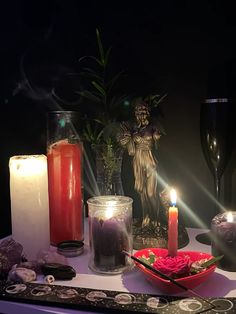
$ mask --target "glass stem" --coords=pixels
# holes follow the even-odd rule
[[[220,202],[220,177],[219,179],[216,175],[214,179],[215,189],[215,196],[218,202]]]

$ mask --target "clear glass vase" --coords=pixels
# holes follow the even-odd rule
[[[92,148],[95,153],[96,163],[96,173],[97,189],[97,193],[101,195],[124,195],[121,177],[121,171],[123,155],[124,151],[122,147],[107,144],[102,144],[98,145],[92,145]]]

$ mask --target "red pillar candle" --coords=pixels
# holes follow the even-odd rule
[[[52,111],[48,113],[47,138],[47,150],[48,172],[49,211],[50,213],[50,240],[52,245],[58,245],[60,242],[74,240],[79,241],[83,241],[84,237],[83,223],[84,221],[82,183],[82,168],[83,146],[77,131],[79,128],[79,120],[78,112],[68,111]]]
[[[82,156],[82,145],[78,143],[76,144],[71,144],[65,140],[57,143],[50,148],[47,155],[48,159],[48,173],[50,214],[50,230],[51,244],[56,245],[60,242],[68,240],[74,240],[83,241],[83,211],[81,181],[81,176],[82,168],[81,170]]]
[[[174,189],[172,189],[170,193],[170,196],[172,205],[169,209],[168,229],[168,255],[173,257],[177,255],[178,245],[178,208],[174,205],[176,205],[176,193]]]

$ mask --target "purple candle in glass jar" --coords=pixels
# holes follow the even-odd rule
[[[90,241],[91,256],[89,266],[93,270],[102,273],[110,273],[112,274],[121,272],[125,269],[130,266],[131,262],[121,251],[124,250],[132,253],[132,199],[124,196],[98,196],[88,200],[89,209]]]
[[[216,215],[213,219],[211,223],[212,239],[212,255],[217,256],[224,255],[224,257],[218,262],[217,266],[223,270],[232,271],[236,271],[236,212],[227,212]]]

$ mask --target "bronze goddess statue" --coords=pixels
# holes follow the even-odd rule
[[[132,161],[134,177],[134,188],[138,193],[140,197],[142,209],[142,213],[141,220],[134,224],[133,232],[134,248],[139,249],[146,247],[167,247],[168,212],[170,202],[169,198],[168,187],[159,192],[158,179],[158,162],[154,154],[154,148],[162,135],[166,133],[151,119],[150,109],[148,105],[145,101],[141,100],[136,104],[134,109],[135,119],[135,123],[125,122],[121,123],[121,129],[118,140],[122,146],[127,148],[128,154],[133,157]],[[179,234],[178,239],[179,247],[185,246],[189,239],[180,215],[179,226]]]
[[[142,213],[141,224],[142,232],[146,234],[151,230],[153,234],[160,223],[159,218],[159,205],[158,184],[157,161],[153,153],[154,146],[160,138],[163,133],[158,129],[157,125],[152,124],[150,120],[150,110],[148,105],[145,101],[141,101],[136,104],[134,112],[136,121],[132,124],[125,122],[121,124],[121,132],[118,139],[121,145],[127,148],[129,156],[133,156],[133,169],[135,182],[134,185],[134,189],[139,193],[142,207]]]

